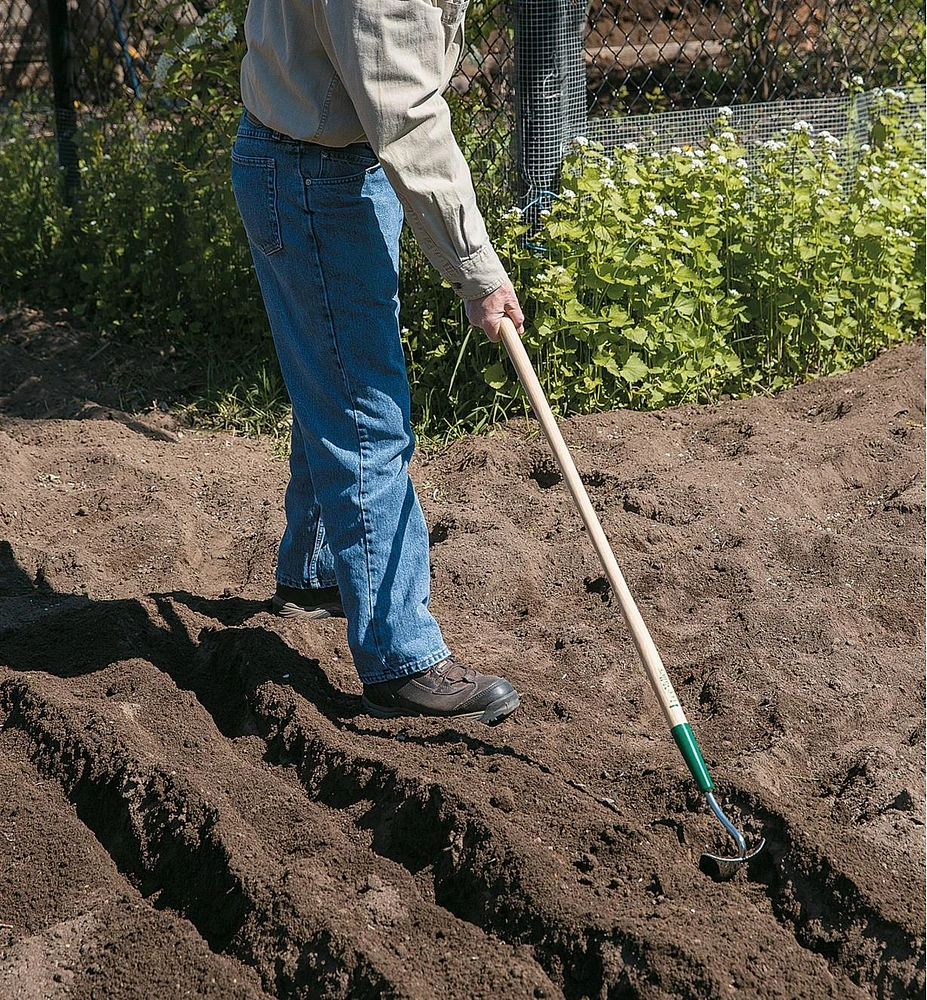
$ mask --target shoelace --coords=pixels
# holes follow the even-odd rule
[[[430,671],[438,678],[453,683],[464,681],[471,682],[475,680],[476,674],[475,669],[464,665],[451,656],[433,666]]]

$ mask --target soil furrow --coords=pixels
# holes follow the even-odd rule
[[[203,769],[184,768],[179,757],[177,773],[146,763],[145,743],[132,747],[112,722],[96,712],[86,719],[32,678],[6,682],[0,690],[12,724],[30,735],[44,769],[60,781],[82,817],[124,872],[136,881],[144,894],[187,915],[215,951],[229,952],[256,969],[270,992],[280,998],[417,997],[426,989],[434,996],[555,996],[551,982],[523,956],[499,953],[500,946],[466,923],[442,918],[434,904],[421,899],[404,867],[398,880],[388,864],[372,871],[364,856],[366,848],[339,839],[339,823],[284,799],[293,789],[274,770],[269,781],[222,766],[215,781]],[[294,839],[291,823],[312,845],[292,845],[289,857],[276,854],[273,830],[257,821],[252,832],[217,787],[219,779],[248,796],[261,795],[285,813],[284,836]],[[423,932],[435,935],[428,977],[413,976],[404,984],[403,956]],[[135,691],[137,709],[172,692],[156,671],[150,691]],[[198,755],[223,756],[223,747],[206,745]],[[490,974],[473,962],[491,957]]]
[[[118,870],[92,831],[75,814],[57,781],[46,779],[32,761],[37,747],[22,730],[4,724],[0,732],[0,983],[0,996],[17,1000],[58,1000],[90,996],[103,1000],[118,1000],[129,996],[142,1000],[159,1000],[183,981],[189,995],[216,1000],[258,1000],[266,997],[254,972],[228,956],[215,955],[190,923],[174,913],[155,909]]]
[[[407,997],[360,955],[354,954],[325,926],[311,930],[293,914],[293,902],[254,883],[235,863],[234,848],[223,840],[217,810],[185,789],[176,777],[132,759],[130,752],[109,734],[92,730],[106,728],[103,724],[83,729],[70,725],[65,712],[41,696],[26,679],[4,683],[0,691],[3,706],[9,713],[8,724],[24,731],[36,743],[37,760],[44,773],[59,780],[86,825],[93,831],[121,870],[136,880],[145,896],[157,895],[157,903],[185,913],[214,951],[227,951],[256,968],[265,984],[278,998]],[[302,925],[297,936],[292,925]]]
[[[545,862],[510,841],[505,832],[485,819],[480,810],[440,784],[403,774],[380,758],[368,739],[363,752],[354,753],[336,731],[319,731],[305,705],[288,690],[266,681],[267,672],[250,640],[258,630],[229,630],[219,633],[207,632],[199,651],[199,672],[221,682],[227,723],[234,719],[247,731],[257,730],[267,744],[267,759],[281,766],[294,766],[312,799],[352,813],[359,828],[372,833],[372,849],[432,881],[435,901],[456,916],[514,944],[530,944],[536,959],[568,999],[605,996],[633,1000],[658,997],[705,998],[724,996],[724,989],[704,964],[677,943],[654,943],[617,925],[599,925],[591,915],[578,919],[559,885],[547,899],[540,900],[527,884],[548,881]],[[240,700],[248,706],[249,718],[228,708]]]
[[[761,868],[767,875],[769,896],[775,917],[790,929],[801,946],[824,957],[833,970],[847,974],[851,981],[868,989],[879,999],[922,995],[925,987],[925,942],[896,922],[886,918],[865,896],[849,876],[836,868],[831,860],[805,836],[797,835],[786,818],[754,800],[742,806],[761,821],[775,852],[775,864]]]
[[[589,928],[581,932],[566,927],[523,886],[520,852],[447,790],[436,784],[401,776],[378,760],[356,759],[310,735],[296,716],[288,718],[267,712],[258,695],[253,705],[262,730],[270,735],[267,758],[277,763],[294,764],[312,797],[340,808],[361,807],[357,825],[372,832],[374,850],[406,867],[413,875],[428,869],[436,902],[450,913],[512,943],[530,943],[537,960],[569,1000],[602,996],[636,1000],[652,995],[645,987],[654,987],[681,1000],[723,995],[706,968],[681,950],[669,956],[637,935],[614,929]]]

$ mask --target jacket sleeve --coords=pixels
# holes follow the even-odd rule
[[[464,300],[489,294],[507,280],[506,272],[490,242],[477,203],[469,168],[452,132],[449,109],[441,93],[446,82],[447,32],[457,32],[463,4],[449,2],[447,12],[425,0],[329,0],[318,5],[328,23],[318,28],[337,75],[404,208],[406,218],[426,256]]]

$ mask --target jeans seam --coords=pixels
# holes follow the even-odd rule
[[[317,587],[322,586],[318,576],[317,567],[318,558],[322,548],[324,535],[324,530],[321,518],[321,514],[318,516],[314,542],[308,565],[308,570],[307,575],[310,586]]]
[[[364,500],[364,492],[365,436],[362,432],[356,403],[348,375],[342,360],[330,302],[330,297],[325,272],[320,260],[319,272],[324,298],[330,336],[339,370],[341,374],[347,396],[350,401],[358,444],[359,469],[358,474],[358,503],[361,519],[367,586],[368,613],[376,651],[381,663],[386,663],[380,638],[377,631],[374,613],[374,604],[371,583],[371,556],[367,517]],[[318,257],[318,246],[313,228],[312,235]]]

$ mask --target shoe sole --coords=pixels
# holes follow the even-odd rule
[[[402,708],[390,708],[377,705],[367,699],[366,695],[362,695],[362,705],[368,714],[377,718],[388,719],[403,717],[420,717],[441,720],[475,720],[491,725],[501,722],[515,711],[520,705],[519,695],[513,690],[510,694],[498,699],[485,708],[476,712],[446,713],[430,713]]]
[[[285,601],[281,598],[275,596],[271,601],[272,611],[280,617],[289,618],[304,618],[310,620],[320,620],[335,617],[344,617],[343,611],[340,607],[332,605],[319,607],[310,609],[304,608],[292,602]]]

